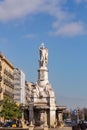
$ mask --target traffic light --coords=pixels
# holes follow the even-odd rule
[[[80,109],[77,110],[78,115],[80,115]]]

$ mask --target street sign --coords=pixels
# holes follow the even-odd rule
[[[74,116],[75,115],[77,115],[77,110],[75,108],[73,111]]]

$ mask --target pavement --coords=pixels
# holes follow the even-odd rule
[[[60,128],[49,128],[49,130],[72,130],[72,127],[62,127]]]

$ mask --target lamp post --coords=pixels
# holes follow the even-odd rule
[[[79,123],[80,113],[80,108],[77,108],[77,123]]]
[[[29,105],[29,121],[31,125],[33,122],[33,98],[31,96],[30,100],[31,98]]]
[[[24,109],[25,107],[22,103],[21,107],[22,113],[22,127],[24,127]]]
[[[29,126],[29,130],[34,130],[33,119],[33,97],[30,97],[29,110],[29,124],[30,122]]]

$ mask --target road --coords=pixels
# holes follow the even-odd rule
[[[49,128],[49,130],[72,130],[72,127],[64,127],[62,128]]]
[[[2,127],[4,128],[0,128],[0,130],[29,130],[29,128],[6,128]],[[48,130],[72,130],[72,128],[70,127],[65,127],[61,128],[48,128]],[[36,130],[45,130],[42,128],[35,128],[37,129],[33,129]]]

